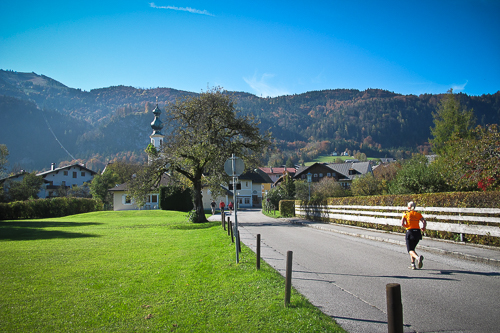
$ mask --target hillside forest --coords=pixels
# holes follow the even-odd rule
[[[107,162],[118,161],[141,162],[146,160],[144,149],[148,146],[151,131],[150,124],[154,117],[152,111],[157,103],[162,111],[170,103],[196,93],[166,88],[139,88],[119,86],[84,91],[67,87],[62,83],[43,75],[0,70],[0,143],[6,145],[9,151],[9,171],[24,169],[30,171],[47,170],[52,162],[61,165],[79,161],[95,171],[102,170]],[[433,124],[433,114],[445,94],[403,95],[377,89],[361,91],[352,89],[337,89],[307,92],[302,94],[265,98],[242,92],[225,92],[235,99],[238,111],[244,114],[251,114],[259,121],[261,130],[270,130],[274,139],[274,145],[262,153],[262,165],[275,166],[287,163],[299,164],[310,161],[321,155],[344,151],[361,152],[371,157],[391,157],[399,159],[411,156],[414,152],[432,153],[428,141],[431,136],[430,129]],[[498,124],[500,117],[500,91],[492,95],[470,96],[461,93],[455,94],[461,105],[473,110],[478,125]],[[169,132],[169,124],[165,124],[163,132]]]

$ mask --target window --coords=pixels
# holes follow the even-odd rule
[[[245,187],[248,188],[248,182],[245,182]]]
[[[331,177],[331,173],[327,173],[327,177]]]
[[[245,204],[250,204],[250,198],[246,197],[245,199],[244,197]]]
[[[323,176],[323,174],[321,173],[319,173],[319,177],[322,178]]]
[[[318,178],[318,174],[315,173],[313,176],[314,178]]]
[[[73,172],[73,178],[77,178],[77,172]]]
[[[123,203],[127,205],[130,205],[131,203],[131,197],[128,195],[123,195],[123,201],[124,199]]]
[[[64,181],[62,181],[61,184],[61,186],[66,186],[66,182]]]
[[[85,177],[85,172],[81,172],[81,176],[84,177]]]
[[[68,176],[68,171],[63,171],[63,175],[66,176]]]
[[[157,203],[158,201],[158,195],[155,194],[151,196],[151,202],[153,203]]]

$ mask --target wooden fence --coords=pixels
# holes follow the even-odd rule
[[[475,208],[441,207],[417,207],[417,211],[421,212],[424,217],[427,221],[427,230],[443,231],[461,234],[467,234],[500,237],[500,209],[494,208]],[[326,220],[341,220],[395,226],[401,226],[401,218],[403,213],[407,211],[407,207],[395,206],[330,205],[320,206],[309,205],[305,206],[301,205],[295,205],[295,215],[308,218]]]

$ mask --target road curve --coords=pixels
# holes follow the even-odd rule
[[[293,264],[292,283],[295,288],[326,314],[332,317],[348,332],[387,332],[386,284],[398,282],[401,286],[405,332],[500,332],[500,268],[418,250],[425,257],[423,270],[409,270],[409,259],[404,246],[344,235],[290,223],[285,220],[266,217],[258,210],[238,211],[238,222],[242,242],[255,251],[256,235],[261,233],[261,257],[284,276],[287,251],[293,251]]]

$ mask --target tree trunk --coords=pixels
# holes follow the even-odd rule
[[[202,191],[201,176],[200,179],[195,182],[194,186],[193,203],[195,212],[196,210],[197,216],[197,221],[195,222],[199,223],[208,222],[207,218],[206,220],[203,204]]]

